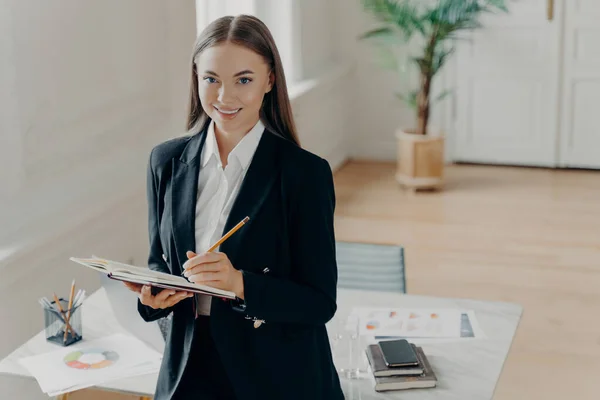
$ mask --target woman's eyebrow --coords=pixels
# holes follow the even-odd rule
[[[250,70],[245,70],[241,71],[235,74],[234,77],[237,77],[243,75],[250,74],[254,74],[254,72]]]
[[[235,74],[234,77],[237,77],[243,75],[250,74],[254,74],[254,72],[250,70],[244,70]],[[208,74],[215,76],[215,77],[219,77],[220,76],[216,73],[212,71],[208,70],[206,70],[205,73]]]

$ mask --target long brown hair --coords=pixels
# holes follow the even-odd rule
[[[274,75],[274,83],[271,90],[265,95],[259,116],[267,129],[291,141],[300,146],[289,99],[284,72],[280,56],[274,40],[267,26],[256,17],[248,15],[239,15],[237,16],[227,16],[217,19],[209,24],[201,33],[197,39],[195,44],[191,62],[191,74],[187,129],[191,131],[205,128],[211,120],[203,110],[198,91],[198,76],[195,61],[200,53],[210,47],[227,42],[243,46],[262,56]]]

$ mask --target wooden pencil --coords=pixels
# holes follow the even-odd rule
[[[66,322],[70,324],[70,317],[72,313],[72,309],[74,296],[75,284],[75,280],[72,281],[72,282],[69,300],[68,304],[68,308],[67,312],[68,314],[66,317]],[[64,339],[64,343],[65,341],[66,343],[69,329],[68,326],[66,330],[65,328]],[[71,333],[74,334],[74,332]]]
[[[217,248],[226,240],[238,230],[250,219],[247,215],[243,220],[242,220],[215,243],[207,250],[207,252],[211,252],[215,250]],[[180,273],[183,277],[185,270]]]
[[[235,226],[220,239],[214,244],[209,248],[207,252],[211,252],[215,250],[217,248],[226,240],[244,225],[249,219],[249,217],[247,216]]]
[[[56,303],[61,314],[65,318],[65,322],[66,328],[64,329],[70,329],[73,333],[74,331],[70,325],[69,321],[67,321],[64,311],[56,294],[54,293],[53,295],[55,303]],[[65,342],[66,342],[65,338],[64,341]]]

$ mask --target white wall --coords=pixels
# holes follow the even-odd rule
[[[316,77],[326,72],[326,68],[329,67],[337,61],[334,54],[336,42],[333,28],[335,24],[335,3],[332,1],[314,0],[303,0],[297,3],[297,10],[301,19],[298,25],[297,30],[301,37],[300,50],[302,73],[301,75],[303,79]]]
[[[184,133],[185,111],[188,89],[190,55],[195,37],[195,8],[193,0],[170,2],[159,0],[96,0],[83,2],[78,0],[0,0],[0,179],[0,321],[13,329],[4,329],[0,335],[0,359],[41,329],[44,324],[37,297],[66,294],[72,278],[76,278],[79,286],[93,291],[98,285],[97,278],[68,260],[69,256],[95,254],[143,263],[147,254],[146,208],[145,189],[146,165],[150,148],[158,142]],[[8,398],[31,399],[44,398],[34,382],[0,377],[0,393]]]
[[[296,43],[300,50],[302,57],[297,64],[300,81],[290,85],[290,93],[294,115],[298,127],[301,143],[303,147],[327,159],[335,170],[349,157],[348,138],[353,125],[349,117],[355,90],[346,83],[352,78],[352,66],[337,59],[335,55],[335,36],[334,31],[335,5],[332,1],[305,0],[295,3],[297,25],[294,29],[297,36]]]
[[[398,127],[415,127],[415,112],[395,97],[396,92],[406,93],[416,87],[415,72],[406,76],[397,74],[379,67],[373,46],[368,42],[358,40],[359,35],[375,27],[379,26],[370,14],[363,10],[360,0],[330,0],[334,5],[333,17],[327,26],[332,30],[334,37],[334,56],[339,62],[353,64],[354,75],[345,83],[354,90],[352,106],[346,116],[352,121],[351,125],[352,129],[348,132],[348,146],[351,158],[396,161],[396,144],[394,133]],[[447,127],[446,119],[448,110],[448,101],[433,109],[432,123],[441,127]],[[440,76],[434,82],[434,91],[443,91],[445,77]]]
[[[0,48],[2,52],[0,59],[0,103],[0,159],[2,163],[0,170],[0,199],[5,198],[18,190],[21,170],[10,166],[21,165],[22,154],[18,133],[20,131],[16,98],[16,67],[13,61],[15,52],[14,45],[13,10],[8,0],[0,0]]]
[[[302,147],[328,160],[333,170],[339,168],[349,156],[348,141],[348,132],[352,129],[350,121],[347,117],[347,111],[351,106],[353,91],[345,84],[351,76],[353,71],[347,66],[323,68],[318,77],[305,80],[300,84],[294,86],[290,92],[292,99],[293,114],[296,122]]]
[[[127,190],[129,182],[144,172],[140,168],[145,162],[149,147],[159,139],[182,133],[188,78],[187,65],[195,31],[181,23],[181,19],[193,21],[192,2],[167,3],[160,0],[120,2],[116,0],[81,2],[75,0],[18,2],[5,0],[12,15],[3,49],[4,68],[9,74],[1,74],[12,94],[4,94],[0,108],[8,115],[3,125],[2,137],[9,138],[2,151],[9,156],[0,158],[0,168],[9,184],[10,192],[4,194],[0,215],[3,226],[0,244],[6,245],[18,230],[41,232],[48,226],[54,229],[53,220],[42,221],[51,209],[54,213],[67,212],[63,219],[79,219],[73,212],[80,205],[85,205],[101,192],[109,196],[114,189]]]
[[[357,36],[368,28],[370,20],[362,10],[359,0],[304,0],[294,3],[299,17],[296,30],[301,57],[299,76],[304,80],[298,85],[292,85],[293,105],[303,144],[310,150],[328,158],[336,168],[347,158],[395,159],[395,143],[393,133],[395,128],[412,117],[412,113],[396,100],[390,82],[397,81],[394,76],[379,69],[372,63],[373,53],[367,44],[357,42]],[[335,155],[329,156],[329,151],[334,151]],[[304,94],[296,95],[297,91]]]

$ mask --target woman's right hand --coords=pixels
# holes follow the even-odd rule
[[[123,282],[127,288],[139,294],[139,298],[141,303],[154,309],[163,309],[171,307],[185,299],[193,296],[193,293],[182,291],[177,291],[170,289],[164,289],[156,295],[151,294],[151,286],[127,282]]]

